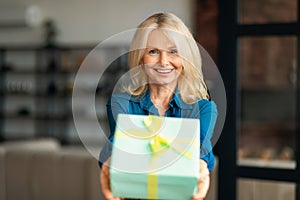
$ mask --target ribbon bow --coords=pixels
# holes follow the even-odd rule
[[[192,153],[184,150],[184,149],[177,147],[171,145],[166,138],[163,137],[158,135],[156,135],[150,140],[149,145],[152,153],[154,153],[160,151],[167,148],[171,148],[172,149],[176,152],[184,156],[189,159],[192,159]],[[161,125],[161,120],[156,119],[155,120],[153,116],[149,115],[144,119],[144,124],[148,130],[149,131],[153,133],[157,132],[160,129]]]

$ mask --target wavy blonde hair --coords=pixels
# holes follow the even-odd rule
[[[178,91],[183,101],[188,104],[194,103],[200,99],[209,99],[209,96],[205,82],[203,77],[200,51],[191,33],[184,23],[178,17],[171,13],[158,13],[149,17],[138,26],[132,41],[129,54],[129,61],[131,82],[125,89],[125,91],[132,95],[137,96],[141,95],[146,91],[148,87],[145,81],[148,78],[142,68],[142,60],[149,35],[153,30],[158,29],[163,30],[170,40],[174,42],[176,46],[184,67],[182,72],[178,80]],[[133,69],[139,69],[137,70],[131,70]]]

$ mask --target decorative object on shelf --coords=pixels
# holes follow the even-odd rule
[[[13,65],[9,63],[7,63],[3,65],[2,64],[1,71],[6,72],[14,71],[13,70]]]
[[[43,26],[45,30],[44,29],[45,33],[45,44],[47,48],[55,47],[56,45],[56,39],[58,32],[58,30],[56,24],[53,19],[48,19],[44,21]]]
[[[30,81],[21,81],[15,80],[17,81],[7,81],[5,91],[12,94],[28,94],[32,93],[33,89],[33,83]]]
[[[34,4],[26,5],[22,3],[14,5],[13,4],[9,4],[5,5],[5,4],[1,5],[0,10],[0,28],[28,28],[33,28],[37,27],[42,23],[43,19],[41,10],[39,6]]]
[[[57,88],[55,83],[53,80],[49,82],[48,86],[47,91],[49,95],[53,95],[57,92]]]
[[[26,7],[25,14],[25,20],[26,24],[30,27],[35,27],[39,26],[42,22],[42,13],[39,7],[40,6],[34,5],[30,5]]]
[[[26,107],[23,107],[19,108],[17,112],[19,114],[17,115],[24,116],[29,116],[30,114],[30,110]]]
[[[52,55],[50,60],[49,61],[47,68],[48,71],[50,72],[54,72],[57,68],[56,59],[55,61],[54,55]]]
[[[66,94],[70,94],[71,95],[73,91],[73,82],[69,81],[65,84],[64,89],[64,93]]]
[[[73,60],[72,53],[71,53],[67,51],[68,52],[65,52],[61,53],[60,58],[60,65],[61,71],[66,72],[70,72],[72,67],[72,65],[74,65],[73,61],[72,63]]]

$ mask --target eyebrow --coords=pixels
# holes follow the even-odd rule
[[[178,48],[175,46],[170,46],[172,47],[168,47],[168,49]]]
[[[145,47],[147,48],[154,49],[162,49],[160,48],[150,46]],[[177,47],[175,46],[171,46],[166,49],[170,50],[168,49],[172,49],[176,48],[177,50]],[[163,50],[164,50],[164,49],[163,48]]]

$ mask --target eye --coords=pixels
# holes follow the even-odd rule
[[[147,52],[152,55],[159,54],[159,51],[156,49],[151,49]]]
[[[172,49],[168,52],[172,55],[174,55],[178,54],[178,53],[177,49]]]

